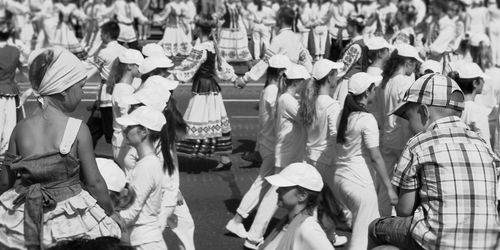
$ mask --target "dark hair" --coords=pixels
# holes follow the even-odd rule
[[[111,95],[114,89],[114,85],[119,82],[121,78],[127,70],[127,64],[120,62],[119,58],[117,58],[113,61],[112,65],[108,78],[106,82],[107,86],[106,92]]]
[[[54,59],[54,51],[50,49],[48,49],[43,52],[35,58],[32,62],[29,67],[29,77],[31,85],[34,90],[38,90],[40,87],[41,82],[48,69],[52,63]]]
[[[152,71],[141,75],[141,77],[140,77],[143,82],[147,80],[150,76],[157,75],[161,75],[163,70],[168,72],[168,68],[156,68],[152,70]]]
[[[198,27],[202,33],[202,34],[206,35],[210,35],[212,32],[212,31],[216,26],[216,20],[214,20],[209,16],[205,16],[207,17],[202,17],[198,18],[195,22],[197,28]]]
[[[365,107],[359,104],[359,100],[366,95],[366,90],[364,93],[357,95],[350,93],[346,96],[340,120],[338,127],[337,138],[337,143],[343,144],[347,141],[345,137],[348,123],[348,118],[352,112],[368,112]],[[373,89],[375,85],[371,83],[371,85],[367,90]]]
[[[471,94],[474,90],[474,83],[475,81],[481,79],[479,78],[465,79],[460,77],[459,73],[456,71],[452,71],[448,73],[448,77],[452,78],[459,86],[465,95],[466,94]]]
[[[112,40],[117,40],[119,36],[120,32],[120,28],[117,22],[113,21],[111,21],[104,23],[101,27],[101,33],[106,34],[108,34]]]
[[[11,35],[13,31],[12,27],[10,22],[5,22],[7,23],[0,24],[0,41],[7,41]]]
[[[380,48],[382,49],[372,50],[368,50],[367,55],[367,56],[371,63],[373,63],[378,57],[380,53],[381,53],[388,49],[386,48]]]
[[[416,20],[417,19],[418,11],[414,5],[410,3],[406,2],[402,2],[398,4],[398,12],[405,16],[405,21],[410,24]]]
[[[135,190],[128,184],[130,183],[126,183],[124,189],[119,192],[109,191],[110,198],[113,204],[113,207],[118,211],[124,210],[128,208],[134,203],[136,196]]]
[[[93,239],[81,238],[71,240],[58,242],[57,245],[49,248],[46,250],[69,250],[67,249],[76,250],[133,250],[134,247],[128,246],[121,242],[118,238],[108,236],[105,236]]]
[[[291,7],[285,6],[279,9],[278,15],[278,19],[282,19],[284,24],[291,26],[294,24],[295,16],[295,12]]]
[[[166,170],[170,176],[174,173],[175,167],[174,160],[170,150],[175,150],[175,143],[180,140],[178,134],[186,134],[187,132],[188,126],[183,117],[180,111],[178,110],[175,99],[171,96],[168,102],[166,107],[163,112],[167,122],[165,126],[163,126],[161,133],[161,144],[162,152],[164,159],[164,171]]]
[[[382,88],[385,88],[386,85],[389,80],[393,75],[399,68],[399,66],[404,64],[407,60],[412,60],[412,58],[409,58],[398,55],[398,52],[396,48],[391,54],[389,58],[384,66],[382,74],[383,78],[383,79],[381,83]]]
[[[256,6],[257,6],[257,10],[260,11],[262,11],[263,7],[263,0],[255,0],[253,1]]]
[[[306,193],[308,196],[306,203],[305,210],[309,215],[313,215],[314,211],[318,206],[320,201],[320,196],[321,192],[313,191],[300,186],[296,186],[298,192],[302,193]]]
[[[265,86],[263,87],[267,87],[272,80],[277,80],[280,76],[279,74],[281,69],[280,68],[268,67],[267,71],[266,72],[267,80],[266,78]]]
[[[430,2],[433,4],[444,12],[447,12],[448,10],[448,2],[444,0],[434,0]]]
[[[358,15],[354,16],[350,16],[347,21],[347,25],[355,27],[357,33],[362,34],[365,27],[365,19],[364,15]]]
[[[306,87],[302,88],[300,95],[301,96],[300,101],[299,108],[298,112],[304,126],[305,127],[311,126],[316,116],[316,101],[318,97],[320,87],[328,83],[328,77],[333,70],[323,78],[318,80],[312,79],[308,82]]]

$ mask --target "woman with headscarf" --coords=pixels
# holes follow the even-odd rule
[[[122,221],[114,211],[105,183],[97,168],[89,130],[87,126],[77,119],[69,117],[66,113],[73,112],[80,102],[83,94],[82,88],[86,80],[86,70],[78,58],[63,48],[50,48],[45,50],[34,52],[29,59],[29,76],[32,88],[23,95],[22,102],[31,94],[35,95],[40,104],[34,113],[19,123],[13,131],[6,159],[0,173],[0,238],[0,249],[43,249],[54,245],[59,241],[85,237],[94,238],[105,236],[121,237],[120,226],[115,221]]]

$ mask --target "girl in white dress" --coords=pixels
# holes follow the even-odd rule
[[[68,0],[64,0],[59,3],[55,3],[54,6],[59,17],[59,22],[55,31],[54,38],[51,42],[52,45],[61,46],[67,49],[74,54],[80,59],[83,60],[87,57],[87,53],[83,48],[79,41],[76,37],[75,32],[71,23],[71,18],[76,17],[82,21],[82,22],[87,19],[86,15],[73,3]]]
[[[166,24],[165,30],[163,34],[163,38],[157,43],[164,48],[165,54],[169,57],[180,55],[188,56],[191,50],[191,43],[192,39],[189,35],[189,26],[184,21],[184,17],[187,13],[186,5],[182,3],[182,0],[177,0],[169,2],[166,6],[162,14],[158,18],[159,20],[154,21],[165,20]]]

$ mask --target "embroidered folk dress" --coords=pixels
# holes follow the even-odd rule
[[[71,19],[72,17],[76,17],[81,20],[87,19],[84,13],[77,8],[75,4],[71,3],[67,5],[64,5],[60,3],[56,3],[54,6],[58,13],[61,15],[62,19],[60,19],[54,34],[54,40],[50,43],[55,46],[60,46],[66,48],[80,59],[83,60],[87,57],[87,54],[80,43],[76,37],[74,29],[72,28]]]
[[[16,185],[0,196],[0,250],[5,247],[17,249],[25,249],[29,246],[38,246],[42,249],[50,247],[60,241],[81,238],[95,238],[103,236],[121,237],[121,231],[117,223],[105,214],[104,210],[98,205],[96,200],[86,191],[82,189],[80,178],[80,167],[79,160],[70,153],[80,126],[81,120],[69,118],[59,151],[45,153],[40,155],[34,155],[23,158],[10,155],[5,162],[17,176]]]
[[[206,41],[195,46],[188,57],[177,67],[171,73],[180,81],[186,82],[192,80],[192,91],[193,95],[190,100],[186,111],[184,115],[184,119],[188,125],[188,131],[186,135],[186,139],[178,144],[178,152],[187,154],[210,155],[217,153],[230,153],[232,150],[231,133],[231,128],[221,94],[221,88],[215,79],[216,75],[220,80],[229,80],[234,81],[237,77],[234,72],[234,69],[221,58],[221,66],[219,71],[216,53],[213,41]]]
[[[189,28],[184,22],[183,17],[187,12],[186,6],[180,3],[172,2],[167,4],[164,11],[166,20],[166,26],[162,40],[157,43],[165,49],[165,54],[169,57],[179,55],[189,55],[191,48],[191,39],[189,35]]]
[[[241,62],[250,61],[252,58],[248,47],[248,43],[247,30],[244,25],[242,21],[242,17],[238,8],[235,4],[225,4],[225,12],[223,16],[224,23],[223,23],[220,31],[219,48],[221,55],[226,61],[231,62]]]

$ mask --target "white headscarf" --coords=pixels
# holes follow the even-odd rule
[[[60,47],[51,47],[53,48],[42,49],[33,51],[29,56],[28,63],[30,67],[34,59],[45,51],[51,49],[54,53],[54,58],[47,70],[42,80],[38,89],[30,88],[21,95],[20,102],[22,106],[29,96],[33,94],[42,105],[44,104],[43,97],[55,94],[61,93],[82,80],[86,78],[86,70],[82,62],[73,54],[64,48]]]

